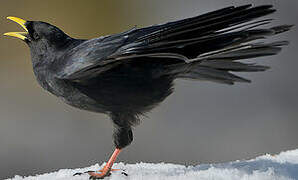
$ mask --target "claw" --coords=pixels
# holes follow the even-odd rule
[[[126,176],[128,176],[128,175],[124,170],[120,173]]]
[[[105,174],[102,172],[104,172],[103,168],[102,170],[94,171],[86,171],[82,173],[80,172],[74,174],[73,176],[77,176],[85,174],[89,174],[90,175],[89,179],[103,179],[103,178],[111,175],[111,173],[109,172],[118,171],[123,171],[120,173],[126,176],[128,176],[128,174],[124,171],[126,170],[116,169],[112,169]],[[101,173],[96,173],[96,172],[100,172]]]
[[[72,175],[74,176],[81,175],[85,173],[76,173],[74,174]]]

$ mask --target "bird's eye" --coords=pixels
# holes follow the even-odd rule
[[[37,40],[40,38],[38,34],[35,32],[33,33],[33,37],[36,41]]]

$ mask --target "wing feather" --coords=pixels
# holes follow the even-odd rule
[[[272,28],[260,29],[259,27],[270,23],[273,19],[268,19],[253,21],[258,18],[275,12],[271,5],[266,5],[254,7],[250,5],[236,7],[232,6],[187,19],[161,24],[139,29],[134,28],[128,31],[118,34],[85,41],[65,54],[62,58],[54,62],[53,69],[58,78],[72,80],[76,80],[92,78],[115,67],[119,64],[124,63],[133,59],[139,59],[142,57],[150,57],[145,59],[151,60],[157,58],[161,61],[164,59],[168,61],[173,59],[173,64],[178,63],[206,62],[210,59],[209,66],[220,70],[219,66],[242,69],[242,65],[238,63],[218,63],[211,60],[236,60],[276,54],[281,50],[281,46],[286,45],[286,42],[264,43],[250,43],[253,41],[267,38],[267,37],[287,31],[292,27],[288,25],[278,26]],[[220,74],[215,70],[207,70],[201,67],[200,72],[194,72],[209,78]],[[246,81],[245,79],[237,78],[227,73],[223,73],[220,78],[225,78],[231,81]],[[252,66],[256,69],[264,70],[265,66]]]

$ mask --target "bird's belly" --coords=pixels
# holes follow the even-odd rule
[[[172,79],[165,78],[161,78],[148,80],[142,78],[130,77],[121,76],[119,77],[110,77],[106,79],[99,78],[93,83],[85,85],[81,85],[79,84],[75,85],[77,89],[84,94],[95,101],[102,108],[109,112],[121,112],[144,113],[152,109],[156,105],[165,99],[172,91]]]

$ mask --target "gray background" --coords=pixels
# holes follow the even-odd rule
[[[131,146],[125,149],[118,160],[129,163],[141,162],[170,162],[190,165],[200,163],[219,162],[253,157],[268,152],[273,153],[298,147],[298,100],[297,51],[298,43],[296,26],[291,32],[280,35],[274,39],[291,39],[291,45],[285,48],[281,54],[273,57],[259,58],[255,61],[273,67],[269,71],[258,73],[241,73],[246,77],[254,81],[250,84],[239,84],[232,86],[223,85],[206,82],[198,82],[182,80],[176,80],[176,91],[158,107],[152,111],[134,131],[135,139]],[[36,173],[48,172],[62,168],[82,167],[104,162],[108,157],[113,149],[112,137],[112,125],[107,116],[83,111],[69,107],[55,97],[42,90],[38,85],[33,76],[28,47],[22,41],[0,36],[0,115],[0,179],[11,177],[16,174],[23,175],[32,175]],[[248,3],[259,4],[273,4],[279,11],[272,16],[276,19],[273,24],[297,24],[298,14],[298,1],[292,0],[273,1],[191,0],[105,0],[81,1],[61,0],[35,1],[31,0],[23,1],[11,0],[1,1],[0,14],[0,33],[20,30],[17,24],[6,21],[5,17],[11,15],[32,20],[43,20],[56,25],[72,36],[79,38],[90,38],[124,31],[136,25],[140,27],[188,17],[231,5],[240,5]]]

